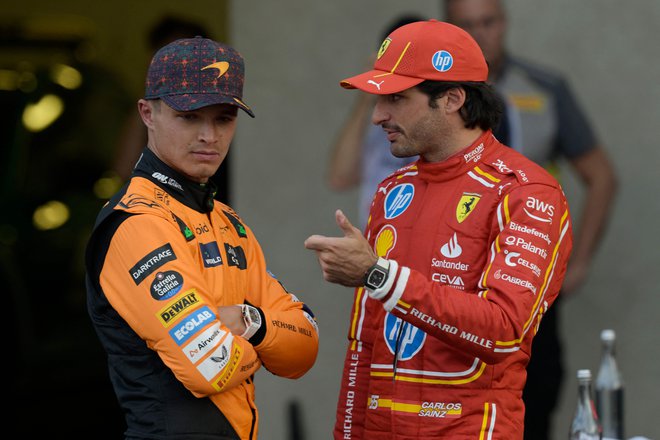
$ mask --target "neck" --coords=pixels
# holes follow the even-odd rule
[[[471,129],[462,129],[456,133],[445,137],[444,146],[432,152],[421,154],[425,161],[430,162],[439,162],[444,161],[458,152],[463,150],[475,142],[485,131],[480,128],[475,128]]]

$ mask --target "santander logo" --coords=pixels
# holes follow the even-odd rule
[[[462,253],[462,247],[458,243],[457,236],[455,232],[451,238],[450,238],[449,242],[443,245],[440,250],[442,255],[447,258],[455,258],[459,257]]]

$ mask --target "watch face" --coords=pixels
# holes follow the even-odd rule
[[[250,320],[255,323],[260,323],[260,315],[256,309],[251,307],[247,309],[250,317]]]
[[[368,280],[368,284],[369,284],[376,287],[380,287],[382,284],[385,278],[386,274],[383,272],[379,270],[374,270],[370,275]]]

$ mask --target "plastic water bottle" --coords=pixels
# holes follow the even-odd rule
[[[601,362],[595,383],[595,398],[596,408],[602,427],[603,439],[615,440],[624,440],[624,422],[623,418],[624,414],[623,391],[624,389],[620,372],[617,365],[615,354],[615,347],[616,335],[614,330],[606,329],[601,332],[602,352]]]
[[[599,423],[592,396],[592,377],[591,370],[587,369],[580,369],[577,371],[578,387],[578,392],[576,409],[569,433],[569,440],[601,440],[601,427]]]

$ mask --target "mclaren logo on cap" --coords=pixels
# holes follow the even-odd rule
[[[389,46],[392,40],[390,38],[386,38],[382,43],[377,54],[377,59],[379,59],[382,57]]]
[[[229,63],[225,61],[220,61],[222,62],[217,62],[206,66],[201,69],[202,70],[211,69],[209,68],[218,69],[219,73],[216,78],[218,78],[225,74],[229,67]]]

